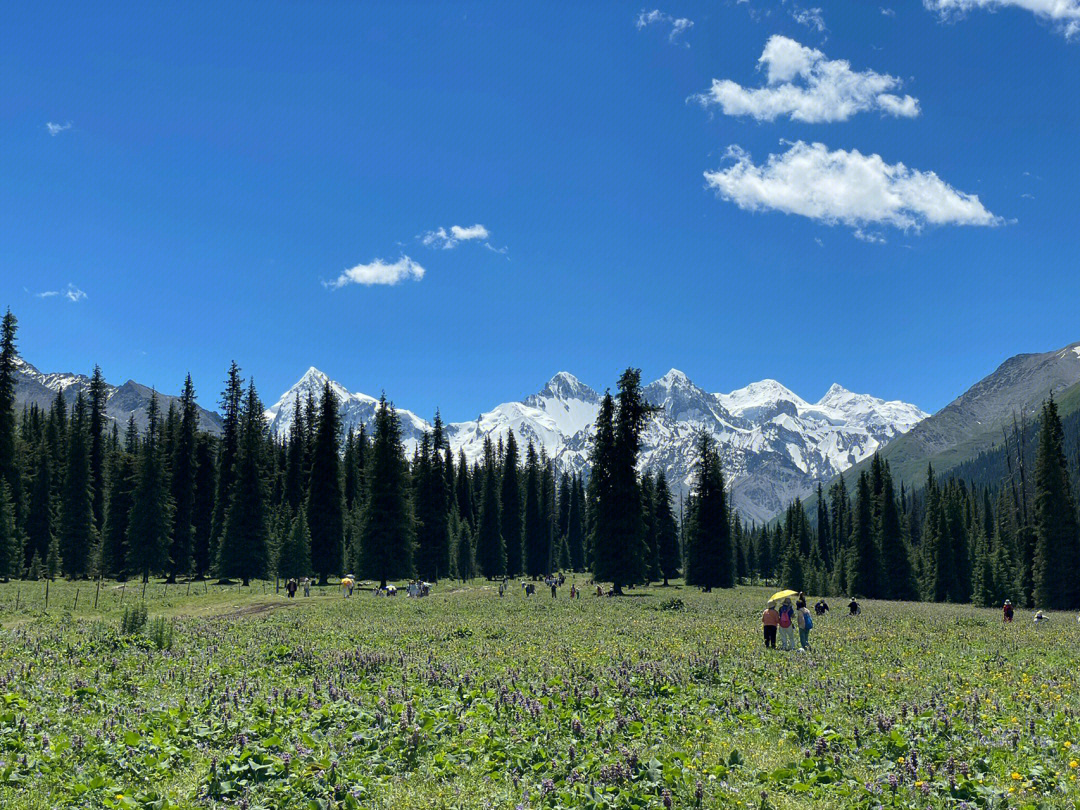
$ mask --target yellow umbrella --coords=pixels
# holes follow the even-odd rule
[[[794,597],[798,595],[798,592],[789,589],[785,589],[775,593],[770,597],[768,601],[773,602],[778,602],[785,598]]]

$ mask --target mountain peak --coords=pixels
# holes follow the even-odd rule
[[[666,374],[654,383],[666,388],[671,388],[677,386],[692,386],[693,384],[685,373],[672,367]]]
[[[560,371],[553,376],[539,392],[539,396],[550,396],[563,399],[574,398],[588,400],[596,398],[596,393],[572,374],[565,371]]]

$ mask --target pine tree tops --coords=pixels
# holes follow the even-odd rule
[[[345,523],[341,468],[341,460],[339,453],[341,430],[337,399],[326,382],[320,399],[316,421],[314,444],[310,448],[310,480],[306,502],[307,520],[311,536],[311,561],[322,585],[331,574],[343,575]]]

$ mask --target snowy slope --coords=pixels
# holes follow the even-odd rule
[[[764,521],[783,509],[794,498],[809,495],[818,484],[866,458],[927,416],[915,406],[852,393],[835,384],[819,402],[810,404],[774,380],[764,380],[727,394],[712,394],[695,385],[684,373],[674,369],[644,388],[645,399],[660,409],[647,426],[642,443],[642,468],[653,472],[664,470],[674,490],[686,491],[694,481],[694,440],[702,429],[717,439],[734,505],[747,520]],[[544,450],[562,472],[585,472],[601,396],[570,373],[559,372],[537,393],[522,401],[504,403],[470,421],[447,424],[446,435],[454,453],[463,452],[470,465],[481,458],[485,437],[496,443],[512,430],[522,450],[530,442]],[[328,381],[339,401],[345,429],[357,429],[362,422],[370,429],[378,401],[367,395],[353,393],[315,369],[310,369],[267,413],[273,431],[281,438],[287,436],[297,396],[305,403],[309,390],[317,400]],[[407,452],[411,452],[423,431],[431,429],[429,423],[409,411],[399,410]]]

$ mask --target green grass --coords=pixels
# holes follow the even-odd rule
[[[1002,627],[997,612],[963,607],[866,602],[860,618],[832,615],[817,622],[810,654],[763,650],[758,617],[767,590],[752,587],[704,595],[690,588],[639,588],[623,599],[567,598],[569,589],[525,599],[514,586],[503,600],[487,582],[441,583],[429,599],[377,598],[364,591],[345,601],[333,586],[308,599],[275,595],[272,582],[248,588],[150,584],[145,595],[150,621],[139,635],[120,634],[121,613],[142,587],[106,585],[93,610],[94,583],[51,583],[47,614],[36,583],[0,584],[0,805],[15,810],[64,807],[435,808],[535,807],[662,808],[667,790],[673,807],[867,808],[884,807],[1079,807],[1073,744],[1080,746],[1080,694],[1074,684],[1080,628],[1073,615],[1054,614],[1049,625],[1034,627],[1025,611],[1012,626]],[[148,630],[163,615],[173,626],[172,648],[158,649]],[[675,596],[682,608],[659,609]]]

